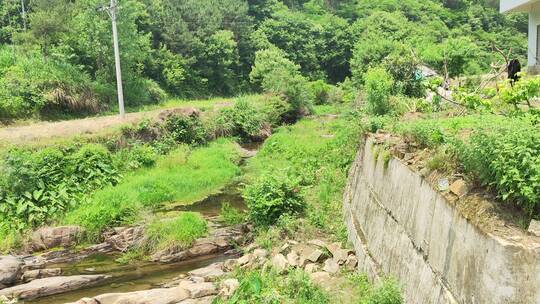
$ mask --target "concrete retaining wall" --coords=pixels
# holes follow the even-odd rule
[[[372,146],[372,141],[368,139],[350,171],[349,180],[344,197],[344,212],[350,239],[354,244],[359,260],[359,270],[366,273],[373,279],[387,275],[397,278],[403,286],[406,303],[487,303],[491,304],[506,303],[540,304],[540,239],[535,237],[520,237],[505,239],[485,233],[467,221],[441,194],[436,191],[421,177],[397,159],[391,159],[386,167],[382,160],[376,161]]]

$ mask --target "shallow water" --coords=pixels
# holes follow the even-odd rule
[[[52,265],[49,267],[59,267],[64,269],[64,275],[92,274],[107,274],[113,276],[95,287],[91,287],[65,293],[22,302],[18,303],[47,304],[54,304],[70,302],[74,302],[85,297],[91,297],[106,293],[128,292],[155,288],[159,288],[161,284],[169,282],[174,278],[181,274],[186,273],[192,270],[207,266],[213,263],[222,261],[234,257],[222,254],[211,255],[177,263],[166,264],[162,264],[150,262],[140,262],[125,265],[115,262],[116,256],[97,255],[75,264],[70,264]]]
[[[93,297],[101,294],[127,292],[159,288],[161,284],[169,282],[176,277],[192,270],[208,266],[213,263],[223,261],[232,257],[219,252],[218,254],[201,257],[177,263],[163,264],[152,262],[134,262],[130,264],[120,264],[115,261],[120,255],[95,255],[77,263],[50,265],[46,268],[61,268],[64,275],[99,274],[106,274],[112,277],[95,286],[78,290],[27,301],[19,302],[20,303],[45,304],[53,304],[73,302],[85,297]],[[219,193],[212,195],[201,201],[190,205],[170,206],[156,212],[163,214],[171,212],[186,211],[200,212],[204,217],[212,217],[219,216],[223,202],[227,202],[234,208],[245,211],[246,207],[237,183],[233,183],[225,188]],[[248,143],[240,145],[245,149],[252,151],[258,150],[262,143]]]

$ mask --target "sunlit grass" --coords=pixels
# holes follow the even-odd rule
[[[226,139],[221,139],[211,144],[207,147],[191,150],[184,146],[158,160],[155,167],[136,171],[125,178],[123,182],[114,187],[108,187],[94,193],[87,201],[68,213],[63,222],[70,224],[77,224],[83,226],[91,238],[97,236],[105,228],[137,221],[144,210],[151,210],[160,206],[165,203],[188,204],[200,200],[209,195],[216,192],[231,181],[240,171],[237,162],[239,155],[236,144]]]

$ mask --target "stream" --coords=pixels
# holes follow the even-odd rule
[[[31,300],[22,301],[18,303],[47,304],[53,304],[73,302],[85,297],[91,297],[107,293],[121,293],[158,288],[163,284],[169,282],[180,275],[199,268],[235,257],[224,253],[218,253],[180,262],[164,264],[144,261],[138,261],[127,264],[122,264],[115,261],[121,254],[105,255],[95,255],[76,263],[47,265],[47,268],[61,268],[64,276],[75,275],[106,274],[112,277],[96,285],[90,287]],[[219,192],[191,205],[174,205],[158,210],[156,214],[183,211],[190,211],[199,212],[206,218],[219,216],[222,204],[226,202],[236,209],[245,210],[245,205],[240,193],[238,183],[232,183]],[[261,144],[251,144],[241,145],[246,150],[252,152],[257,150]],[[245,162],[245,158],[241,161],[241,167]]]

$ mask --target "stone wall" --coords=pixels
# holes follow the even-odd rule
[[[373,143],[369,138],[359,153],[350,172],[348,184],[344,197],[344,212],[350,239],[355,247],[359,261],[359,270],[366,273],[373,279],[388,275],[398,278],[403,287],[406,303],[487,303],[491,304],[506,303],[540,303],[540,238],[524,234],[505,238],[484,232],[465,219],[447,200],[419,175],[397,159],[393,158],[385,165],[383,160],[376,160],[372,147]]]

